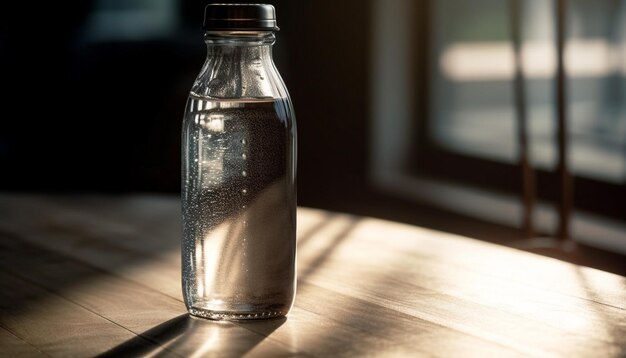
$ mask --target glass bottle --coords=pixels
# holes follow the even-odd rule
[[[208,4],[205,10],[204,27],[208,56],[190,92],[184,116],[182,134],[182,281],[185,304],[192,315],[212,319],[253,319],[285,316],[293,304],[296,280],[295,262],[296,254],[296,200],[295,185],[296,163],[296,128],[293,108],[286,88],[273,62],[272,48],[277,30],[274,7],[270,5],[246,5]]]

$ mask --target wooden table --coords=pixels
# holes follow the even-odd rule
[[[626,355],[626,278],[615,275],[441,232],[374,219],[300,208],[298,214],[299,283],[295,306],[287,319],[247,322],[218,322],[189,318],[181,299],[179,244],[179,201],[177,197],[150,196],[53,196],[1,194],[0,205],[0,357],[31,356],[155,355],[160,356],[397,356],[492,357],[514,356],[613,357]]]

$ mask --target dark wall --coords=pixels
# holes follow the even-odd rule
[[[85,1],[63,7],[57,3],[23,4],[18,7],[6,5],[1,42],[4,93],[8,94],[0,129],[0,191],[106,192],[153,191],[175,193],[179,192],[180,150],[180,125],[187,93],[204,60],[205,52],[201,27],[204,2],[184,1],[177,10],[179,21],[177,28],[170,36],[134,40],[89,42],[85,29],[97,3]],[[289,89],[295,106],[299,133],[299,199],[305,204],[355,191],[363,183],[367,156],[367,124],[369,3],[350,0],[341,2],[321,1],[274,1],[281,29],[275,49],[275,59]]]
[[[299,191],[301,202],[313,204],[317,201],[340,200],[344,196],[358,191],[364,185],[367,159],[367,144],[369,77],[369,60],[370,16],[368,2],[351,0],[347,1],[285,1],[281,8],[291,15],[283,24],[287,55],[290,60],[285,78],[294,102],[297,117],[299,134]]]

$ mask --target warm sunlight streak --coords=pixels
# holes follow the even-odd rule
[[[586,337],[612,342],[616,340],[616,333],[610,329],[609,315],[613,308],[595,305],[594,295],[606,296],[611,290],[624,285],[624,278],[589,269],[583,269],[586,274],[581,276],[580,268],[550,259],[427,229],[373,219],[360,219],[357,225],[350,225],[351,216],[337,215],[328,221],[328,225],[311,237],[301,251],[301,275],[307,281],[328,289],[374,301],[381,305],[433,322],[445,322],[460,331],[477,332],[482,338],[506,343],[527,354],[542,354],[537,349],[519,342],[539,339],[547,335],[555,335],[551,343],[555,349],[568,350],[572,340],[583,344]],[[561,330],[580,338],[560,341],[556,338]],[[431,310],[434,301],[448,303],[446,311]],[[593,275],[598,272],[599,282],[593,282]],[[507,338],[516,336],[522,340],[518,341]],[[354,245],[358,245],[360,250],[353,250]]]
[[[329,260],[331,255],[338,251],[343,241],[348,241],[349,237],[349,233],[357,224],[354,218],[346,215],[332,217],[325,221],[324,225],[299,237],[298,244],[298,273],[299,277],[306,277],[316,272],[316,270],[322,266],[325,261]]]
[[[295,306],[285,319],[250,322],[220,322],[193,318],[187,314],[181,295],[181,275],[178,210],[179,198],[157,201],[145,199],[129,201],[115,198],[97,207],[111,207],[113,202],[123,203],[106,216],[85,210],[66,210],[62,215],[55,204],[44,206],[38,199],[36,209],[24,210],[23,219],[4,222],[4,232],[13,233],[11,226],[31,228],[24,240],[4,237],[2,258],[6,269],[0,276],[13,290],[0,291],[5,309],[1,322],[19,337],[31,337],[40,347],[52,347],[46,351],[92,356],[108,351],[109,356],[152,356],[168,354],[187,357],[218,355],[235,356],[280,356],[295,355],[330,356],[442,356],[487,357],[513,356],[620,357],[624,352],[626,278],[615,275],[431,229],[358,216],[304,208],[298,208],[299,277]],[[239,247],[210,249],[229,242],[209,237],[200,251],[205,259],[217,261],[214,252],[231,252],[218,258],[223,261],[239,251]],[[151,207],[150,221],[130,227],[121,219],[138,220]],[[46,220],[27,226],[39,207]],[[237,236],[237,228],[218,224],[214,230],[229,230]],[[38,228],[55,228],[44,241]],[[224,266],[230,276],[239,274],[235,266]],[[175,217],[162,225],[155,217]],[[227,278],[220,289],[232,289]],[[73,232],[62,225],[72,222]],[[268,222],[266,217],[258,217],[260,223]],[[203,279],[202,285],[215,283]]]
[[[217,351],[216,347],[219,347],[220,341],[220,332],[225,329],[227,329],[224,324],[221,324],[221,322],[208,322],[206,323],[193,319],[190,320],[190,325],[195,326],[201,326],[205,329],[202,329],[201,333],[203,338],[200,344],[197,348],[189,357],[192,358],[197,358],[204,357],[211,352],[215,353]],[[197,334],[201,332],[196,332],[195,332]]]
[[[470,43],[459,43],[453,44],[444,49],[441,55],[440,64],[443,73],[453,81],[472,81],[509,80],[513,78],[514,69],[513,50],[512,45],[508,42],[474,42]],[[574,77],[602,77],[620,71],[626,75],[626,65],[620,62],[618,50],[614,48],[604,39],[589,39],[585,40],[570,40],[566,47],[566,66],[570,75]],[[524,71],[527,77],[535,79],[554,77],[556,66],[556,55],[554,46],[546,42],[528,42],[523,45],[522,51],[524,66]]]
[[[301,215],[298,217],[297,228],[297,239],[299,240],[303,238],[303,237],[317,228],[321,225],[325,225],[326,221],[329,217],[329,215],[321,210],[306,209],[306,215]]]

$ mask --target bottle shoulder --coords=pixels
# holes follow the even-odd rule
[[[274,99],[289,98],[288,93],[283,81],[270,56],[251,49],[237,49],[230,51],[223,51],[216,54],[209,53],[205,62],[192,87],[191,91],[195,96],[217,99]]]

